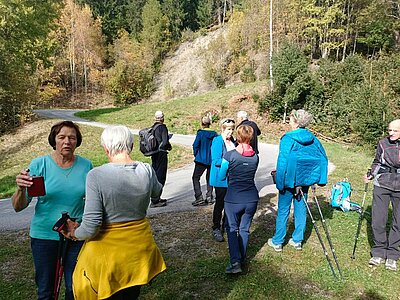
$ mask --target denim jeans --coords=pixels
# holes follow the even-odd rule
[[[35,269],[35,280],[38,290],[38,300],[49,300],[53,299],[54,293],[55,277],[59,244],[60,241],[31,238],[31,246]],[[68,241],[67,252],[65,259],[64,270],[64,277],[66,290],[65,295],[65,300],[73,300],[72,281],[72,274],[76,264],[77,257],[84,242],[79,241],[79,242]]]
[[[278,197],[278,209],[276,221],[276,226],[275,233],[271,241],[275,244],[283,244],[285,240],[288,219],[292,202],[294,206],[294,222],[295,228],[292,237],[293,241],[296,243],[302,242],[304,238],[304,234],[306,226],[306,217],[307,211],[306,206],[300,195],[295,196],[295,189],[285,189],[284,191],[280,191]],[[309,187],[303,187],[302,190],[305,198],[307,201],[307,194]]]
[[[238,262],[242,263],[246,258],[247,249],[249,236],[250,228],[253,218],[256,211],[258,202],[240,203],[241,204],[225,202],[224,208],[226,217],[226,229],[228,240],[230,259],[231,264]]]

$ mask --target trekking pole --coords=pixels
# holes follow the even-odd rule
[[[322,211],[320,207],[319,202],[316,195],[316,187],[314,184],[311,188],[313,193],[314,200],[317,206],[321,219],[326,236],[333,255],[334,260],[338,270],[341,278],[343,277],[341,269],[337,258],[335,248],[334,250],[333,244],[330,237],[326,223],[326,222],[322,213]]]
[[[317,226],[314,218],[313,217],[309,206],[301,188],[302,187],[296,187],[296,194],[300,193],[301,197],[305,204],[309,215],[311,219],[313,226],[317,235],[322,248],[325,256],[327,260],[332,273],[335,278],[337,279],[337,276],[332,264],[331,260],[328,255],[328,253],[325,246]]]
[[[65,238],[61,232],[67,224],[68,219],[75,220],[69,217],[68,212],[61,212],[62,216],[55,224],[51,230],[55,231],[59,233],[59,244],[57,258],[55,278],[53,296],[54,300],[58,300],[60,290],[64,271],[65,259],[68,246],[68,239]]]
[[[357,229],[355,237],[355,240],[353,250],[351,257],[353,259],[355,259],[355,254],[358,240],[361,228],[362,220],[364,217],[364,206],[368,189],[368,182],[366,182],[365,185],[364,191],[360,212]],[[367,173],[367,177],[371,175],[371,169],[369,169]]]

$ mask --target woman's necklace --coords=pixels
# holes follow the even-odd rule
[[[75,164],[74,162],[70,168],[69,168],[68,172],[63,175],[67,178],[68,178],[68,177],[71,173],[75,165]]]

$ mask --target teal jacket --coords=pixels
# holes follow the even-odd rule
[[[210,185],[214,187],[223,187],[227,188],[228,184],[227,183],[227,178],[221,179],[219,175],[224,154],[228,152],[227,151],[225,144],[221,135],[219,135],[213,139],[211,147],[211,160],[210,181]]]
[[[298,128],[283,135],[280,141],[276,173],[276,188],[281,191],[287,188],[293,188],[297,186],[310,186],[314,184],[323,185],[327,184],[328,160],[324,149],[320,142],[311,132],[304,128]]]

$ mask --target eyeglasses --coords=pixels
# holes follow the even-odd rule
[[[236,122],[232,119],[228,119],[224,120],[225,121],[221,124],[230,123],[234,123]]]

